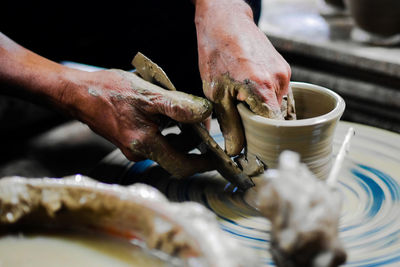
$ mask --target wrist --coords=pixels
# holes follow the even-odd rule
[[[83,90],[88,83],[88,72],[72,69],[45,58],[19,45],[4,35],[0,33],[0,82],[2,86],[0,86],[1,92],[7,94],[19,97],[42,104],[50,105],[64,111],[77,110],[78,106],[76,101],[82,98]]]
[[[93,84],[93,79],[97,79],[91,77],[95,74],[90,72],[68,68],[66,67],[65,69],[59,77],[59,86],[56,94],[54,100],[57,106],[75,118],[80,119],[81,115],[85,113],[85,110],[90,103],[87,101],[91,99],[90,98],[90,88],[97,86]]]
[[[0,67],[0,81],[3,86],[1,91],[6,94],[19,97],[42,104],[55,106],[62,109],[67,102],[64,95],[70,87],[70,79],[74,76],[70,74],[73,70],[38,55],[20,46],[5,36],[0,36]]]
[[[198,18],[205,16],[212,16],[212,18],[230,15],[232,15],[236,17],[247,18],[253,21],[253,13],[251,7],[243,0],[195,0],[195,8],[196,12],[195,15],[196,25],[198,22]]]

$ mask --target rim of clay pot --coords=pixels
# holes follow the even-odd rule
[[[238,104],[237,106],[240,114],[247,119],[257,123],[272,125],[276,126],[293,127],[313,125],[319,124],[333,119],[340,118],[343,113],[345,109],[345,102],[343,98],[339,95],[333,91],[327,88],[320,86],[308,83],[300,82],[291,82],[290,84],[292,88],[302,88],[315,91],[322,92],[331,96],[336,100],[336,104],[334,108],[329,112],[323,115],[318,116],[311,118],[295,120],[278,120],[266,118],[261,116],[254,113],[246,106],[242,103]]]
[[[247,249],[228,237],[218,225],[217,217],[207,208],[196,202],[175,203],[170,201],[157,189],[148,185],[138,183],[128,186],[123,186],[115,184],[105,184],[79,174],[61,179],[51,178],[27,178],[15,176],[0,178],[0,234],[7,233],[10,226],[17,225],[18,227],[31,226],[36,229],[45,231],[47,226],[54,230],[80,230],[84,233],[86,229],[107,236],[123,239],[130,241],[136,239],[143,244],[145,249],[153,250],[181,259],[184,266],[226,266],[244,266],[246,262],[251,266],[255,266],[256,258],[252,251]]]

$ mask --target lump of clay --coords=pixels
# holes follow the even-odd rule
[[[326,185],[324,181],[318,179],[310,172],[305,164],[300,163],[299,154],[284,150],[279,159],[279,168],[275,170],[269,170],[264,174],[263,181],[258,189],[257,204],[261,213],[271,221],[271,245],[270,250],[275,262],[279,266],[293,267],[298,266],[323,266],[327,267],[336,266],[344,263],[346,259],[346,254],[340,243],[338,236],[338,226],[341,207],[341,196],[337,190]]]
[[[18,177],[8,177],[0,179],[0,232],[7,232],[11,226],[27,227],[47,225],[63,229],[70,227],[96,229],[103,233],[108,233],[141,242],[148,249],[158,250],[183,261],[183,266],[255,266],[256,256],[223,233],[219,226],[215,215],[200,204],[192,202],[180,203],[171,203],[156,189],[143,184],[137,184],[126,187],[115,185],[104,184],[83,176],[77,175],[72,177],[60,179],[51,178],[33,179]]]

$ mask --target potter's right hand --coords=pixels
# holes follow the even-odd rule
[[[68,93],[70,88],[66,87],[63,102],[67,101],[73,108],[73,115],[89,125],[91,129],[103,136],[119,147],[127,158],[134,161],[148,158],[157,162],[171,174],[177,177],[183,177],[198,172],[210,170],[211,165],[206,157],[201,155],[185,154],[191,148],[189,144],[185,144],[185,136],[170,135],[164,136],[160,133],[159,124],[164,116],[183,123],[190,123],[201,122],[207,119],[212,111],[212,105],[208,100],[181,92],[175,91],[169,91],[150,83],[131,73],[120,70],[107,70],[90,73],[84,73],[83,83],[71,90],[74,94]]]
[[[283,95],[287,95],[291,72],[289,65],[275,49],[264,34],[254,22],[250,7],[243,0],[196,0],[196,22],[200,71],[203,82],[203,89],[205,94],[214,104],[217,116],[225,141],[225,149],[228,154],[233,155],[239,154],[244,145],[244,136],[240,118],[236,106],[236,101],[242,101],[247,103],[252,111],[259,115],[276,119],[283,119],[280,108]]]

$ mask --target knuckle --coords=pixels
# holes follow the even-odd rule
[[[283,71],[280,71],[276,73],[275,74],[275,79],[280,83],[288,83],[290,79],[290,71],[285,70],[281,70]]]
[[[283,69],[275,74],[275,79],[276,83],[274,87],[276,92],[279,93],[281,92],[286,93],[290,82],[291,72],[290,67]]]
[[[183,104],[186,100],[187,96],[183,92],[173,91],[175,92],[171,92],[171,94],[167,95],[162,95],[157,102],[158,108],[158,112],[162,114],[166,115],[170,117],[174,117],[180,114],[185,110],[182,106],[182,102]]]
[[[178,103],[174,103],[174,102],[169,100],[165,105],[165,113],[173,117],[179,116],[188,117],[189,114],[188,114],[187,110]]]

